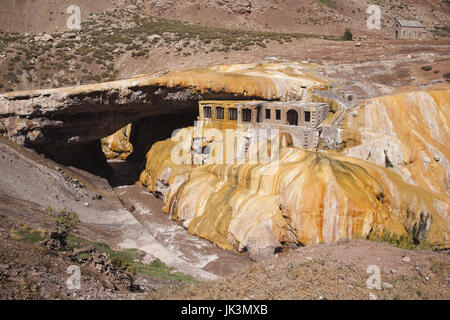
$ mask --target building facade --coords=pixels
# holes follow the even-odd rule
[[[308,103],[299,101],[287,102],[247,101],[199,101],[199,122],[204,127],[216,128],[221,130],[228,129],[277,129],[279,133],[285,135],[290,143],[297,147],[312,149],[317,147],[319,136],[319,125],[328,117],[330,106],[326,103]]]
[[[406,20],[396,19],[394,23],[393,29],[393,39],[412,39],[423,40],[427,38],[427,33],[426,28],[420,21],[410,20]]]

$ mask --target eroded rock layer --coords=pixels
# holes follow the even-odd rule
[[[154,144],[147,156],[147,165],[139,180],[151,191],[162,196],[166,204],[164,210],[181,223],[192,233],[207,239],[226,249],[248,250],[255,259],[272,254],[283,244],[305,244],[336,241],[343,238],[374,237],[387,233],[401,236],[408,234],[417,242],[425,241],[441,248],[448,246],[450,202],[448,198],[407,183],[393,170],[361,160],[332,153],[315,152],[288,147],[281,148],[279,161],[266,164],[215,164],[205,165],[173,164],[172,153],[177,142],[169,139]]]
[[[360,158],[384,166],[391,167],[398,172],[408,181],[433,192],[450,195],[450,133],[449,129],[450,117],[450,86],[440,86],[442,88],[401,93],[393,96],[385,96],[369,100],[354,113],[349,115],[344,124],[344,141],[348,146],[344,151],[345,155]]]
[[[233,99],[296,100],[307,98],[314,89],[327,89],[327,81],[316,74],[316,70],[321,67],[314,64],[291,62],[266,62],[248,64],[202,67],[171,72],[161,76],[143,75],[124,80],[65,88],[12,92],[0,95],[0,132],[17,143],[34,149],[62,163],[87,169],[92,163],[100,158],[101,149],[100,139],[107,137],[128,124],[145,118],[179,114],[189,112],[197,114],[199,100],[209,99]],[[78,152],[88,145],[97,147],[84,154],[85,163],[72,162],[74,151]],[[96,154],[95,159],[88,159],[90,154]]]

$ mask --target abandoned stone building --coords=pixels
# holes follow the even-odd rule
[[[312,103],[299,101],[287,102],[247,101],[199,101],[199,123],[204,127],[211,127],[219,129],[260,129],[264,128],[269,129],[277,129],[279,133],[287,135],[293,146],[310,149],[315,149],[318,145],[320,126],[328,116],[330,107],[327,103]]]
[[[413,20],[406,20],[396,19],[393,28],[393,39],[417,39],[421,40],[426,39],[427,35],[426,27],[419,21]]]

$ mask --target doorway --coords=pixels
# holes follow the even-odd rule
[[[298,113],[294,110],[289,110],[287,113],[287,121],[289,125],[293,125],[296,126],[298,125]]]

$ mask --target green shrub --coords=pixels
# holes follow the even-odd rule
[[[342,38],[343,41],[351,41],[353,40],[353,36],[351,30],[348,28],[347,28]]]
[[[323,5],[327,6],[331,8],[337,8],[337,3],[335,1],[331,0],[319,0],[319,2]]]
[[[431,71],[432,70],[432,66],[426,65],[427,66],[422,66],[421,69],[425,71]]]
[[[135,52],[132,52],[131,55],[133,57],[137,57],[144,56],[146,54],[145,51],[139,51]]]
[[[11,237],[15,240],[24,243],[30,244],[34,244],[39,242],[45,239],[46,235],[47,234],[43,231],[35,230],[33,229],[29,226],[25,224],[26,225],[24,225],[18,229],[12,229],[11,232]]]
[[[10,60],[12,61],[10,62],[15,63],[21,60],[21,56],[19,55],[17,55]]]
[[[444,73],[443,77],[448,80],[450,79],[450,72],[445,72],[447,73]]]
[[[73,230],[78,222],[80,221],[79,217],[77,213],[66,208],[55,211],[52,207],[47,207],[47,216],[46,225],[60,233],[67,233]]]
[[[116,256],[111,259],[111,261],[112,265],[117,269],[123,269],[127,267],[128,266],[128,262],[126,262],[124,258],[119,256]]]

